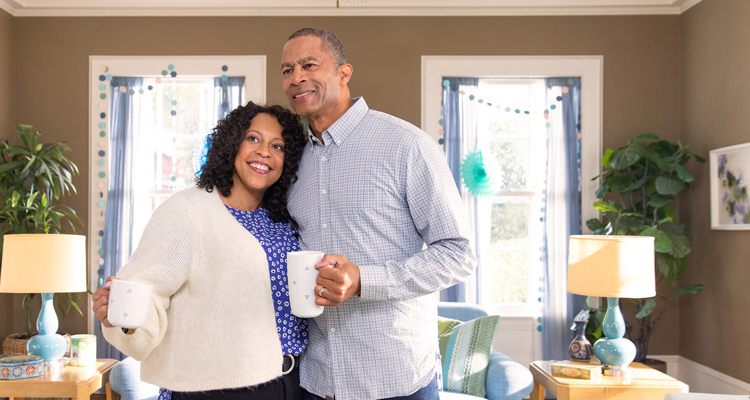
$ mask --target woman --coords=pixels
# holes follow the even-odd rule
[[[286,277],[286,252],[299,249],[286,207],[287,191],[295,179],[305,140],[298,117],[280,106],[260,106],[251,102],[234,110],[212,130],[206,164],[202,169],[196,187],[185,189],[172,196],[155,211],[131,259],[118,274],[118,278],[155,285],[147,322],[137,329],[114,328],[106,319],[110,276],[106,285],[95,292],[93,309],[102,324],[105,338],[124,353],[141,361],[141,379],[166,389],[161,396],[176,399],[300,399],[298,360],[307,343],[307,322],[291,315]]]

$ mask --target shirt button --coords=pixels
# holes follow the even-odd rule
[[[323,225],[322,223],[322,227],[324,228],[327,228],[328,225],[324,223]]]
[[[321,192],[324,194],[328,193],[327,192],[326,188],[325,190],[324,188]]]
[[[324,156],[320,159],[323,161],[327,161],[327,157]]]
[[[335,328],[331,328],[330,330],[331,332],[335,332]]]

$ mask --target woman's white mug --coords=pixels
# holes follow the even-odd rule
[[[151,303],[151,298],[153,287],[152,285],[116,279],[111,280],[108,308],[108,321],[113,325],[126,328],[137,328],[141,326],[145,323]]]
[[[323,257],[325,253],[318,251],[297,251],[287,253],[287,274],[292,315],[302,318],[309,318],[319,316],[323,311],[325,307],[315,304],[316,295],[313,290],[317,284],[316,279],[318,275],[318,271],[314,267]]]

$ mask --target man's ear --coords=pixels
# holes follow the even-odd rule
[[[351,64],[346,63],[339,66],[338,69],[339,74],[340,78],[340,83],[342,86],[347,85],[349,81],[351,78],[353,72],[353,68]]]

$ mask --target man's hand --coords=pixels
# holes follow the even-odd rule
[[[353,295],[359,295],[361,291],[360,278],[360,271],[359,267],[351,262],[345,257],[341,255],[330,255],[326,254],[320,262],[314,266],[319,271],[319,275],[316,280],[317,284],[315,287],[316,299],[316,304],[324,306],[336,306]]]
[[[97,289],[92,296],[93,302],[92,310],[95,314],[97,319],[106,327],[114,327],[107,319],[109,297],[111,282],[114,279],[120,279],[110,275],[106,280],[105,285]]]

